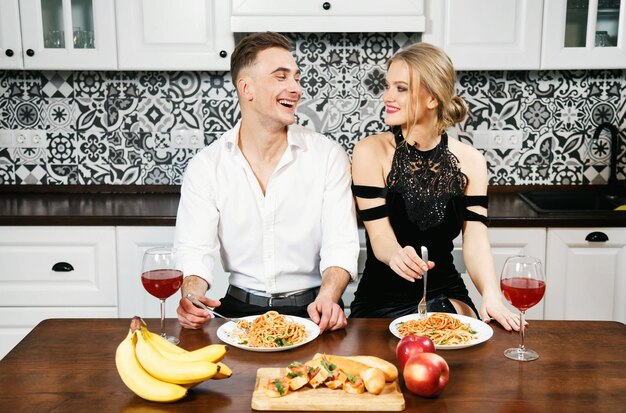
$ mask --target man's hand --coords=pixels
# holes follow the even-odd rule
[[[320,331],[321,332],[328,330],[332,331],[344,328],[347,324],[347,319],[344,312],[339,305],[330,298],[330,297],[319,294],[314,301],[307,307],[307,311],[312,321],[319,325]]]
[[[178,320],[182,327],[192,329],[199,329],[211,318],[211,314],[205,310],[197,307],[186,298],[187,294],[191,294],[197,297],[199,301],[212,308],[221,305],[220,301],[205,297],[205,294],[208,289],[208,284],[203,278],[193,275],[191,275],[184,278],[182,288],[181,286],[182,297],[177,308]]]

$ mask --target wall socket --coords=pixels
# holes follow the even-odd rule
[[[522,130],[486,130],[482,131],[473,131],[473,146],[480,149],[521,149],[525,134]]]
[[[46,130],[0,130],[0,147],[29,148],[46,148],[47,146]]]
[[[197,129],[180,129],[178,130],[172,130],[170,133],[171,142],[170,143],[170,147],[175,148],[202,148],[205,146],[204,141],[204,135],[202,131]]]

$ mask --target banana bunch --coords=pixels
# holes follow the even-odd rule
[[[159,335],[149,331],[143,322],[139,317],[134,317],[131,323],[131,327],[126,337],[118,346],[116,352],[116,367],[121,378],[127,387],[140,397],[150,401],[161,402],[173,402],[181,399],[186,396],[188,389],[208,379],[224,379],[232,376],[232,370],[221,361],[226,356],[227,346],[220,344],[212,344],[193,351],[187,351],[171,343]]]

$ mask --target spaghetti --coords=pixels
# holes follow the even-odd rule
[[[403,337],[412,334],[429,337],[435,345],[456,345],[469,343],[474,337],[476,333],[471,328],[469,324],[463,323],[460,320],[445,313],[436,313],[424,319],[410,320],[399,324],[398,331]]]
[[[241,320],[237,322],[234,334],[240,339],[240,344],[244,344],[256,348],[274,348],[288,346],[303,342],[306,338],[306,331],[303,325],[290,321],[289,317],[282,315],[275,311],[269,311],[250,322],[245,320]]]

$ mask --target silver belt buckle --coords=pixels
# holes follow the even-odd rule
[[[270,296],[268,301],[268,305],[269,307],[273,307],[273,301],[274,297]]]

